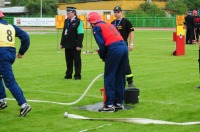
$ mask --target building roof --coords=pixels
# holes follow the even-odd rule
[[[0,10],[4,13],[26,13],[27,12],[25,8],[26,7],[20,6],[22,7],[3,7],[1,8],[0,6]]]

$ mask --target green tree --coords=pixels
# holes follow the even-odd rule
[[[42,3],[42,14],[45,16],[53,16],[57,14],[57,1],[55,0],[43,0]],[[29,13],[29,15],[38,15],[36,16],[40,15],[41,1],[42,0],[29,0],[25,6],[27,10]]]
[[[184,2],[187,6],[188,10],[192,10],[190,11],[195,10],[196,10],[200,9],[200,0],[183,0]]]
[[[150,17],[155,16],[160,17],[164,17],[165,15],[165,14],[164,10],[161,9],[157,7],[157,5],[147,2],[146,2],[142,4],[140,4],[140,5],[136,10],[128,11],[127,11],[125,15],[128,16],[135,16]]]
[[[11,6],[22,6],[26,5],[27,1],[28,0],[12,0],[11,2]]]
[[[185,1],[177,0],[168,0],[167,4],[166,5],[166,10],[170,12],[170,14],[175,15],[181,15],[185,14],[188,9],[185,3],[183,2]]]
[[[40,15],[41,1],[41,0],[14,0],[11,2],[11,6],[25,6],[27,11],[28,11],[28,14],[31,15],[39,16]],[[42,13],[45,16],[53,16],[57,14],[57,0],[42,0]]]

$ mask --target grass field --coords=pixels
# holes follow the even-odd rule
[[[175,48],[175,44],[172,40],[172,31],[159,31],[137,30],[135,32],[135,50],[129,54],[130,62],[133,72],[135,85],[140,89],[140,99],[133,109],[111,113],[104,113],[92,112],[78,109],[77,106],[83,106],[100,102],[104,99],[100,94],[99,89],[103,87],[103,79],[101,78],[94,84],[87,94],[78,104],[71,106],[66,106],[57,104],[29,102],[32,107],[32,111],[24,118],[17,117],[20,109],[15,100],[8,100],[8,107],[0,112],[0,132],[16,132],[21,131],[26,132],[60,132],[64,131],[75,132],[82,131],[88,129],[88,131],[105,132],[113,131],[114,132],[128,132],[130,131],[139,132],[195,132],[200,131],[200,125],[186,126],[164,125],[145,125],[106,121],[92,121],[69,119],[63,117],[64,112],[67,112],[93,118],[125,118],[131,117],[146,118],[169,121],[178,122],[200,121],[200,107],[199,103],[200,95],[200,90],[194,87],[199,85],[198,56],[198,45],[186,45],[186,52],[185,56],[169,56]],[[45,100],[59,102],[72,102],[79,98],[93,79],[98,75],[103,73],[104,64],[99,58],[97,54],[82,54],[82,81],[68,80],[63,79],[66,68],[63,51],[57,48],[57,44],[60,40],[60,31],[58,35],[56,31],[26,31],[30,34],[31,40],[31,45],[29,50],[25,55],[23,59],[16,59],[13,68],[17,82],[21,87],[27,100]],[[91,41],[91,32],[88,30],[85,36],[84,45],[83,51],[89,50],[94,51],[97,47],[94,40]],[[8,90],[7,91],[8,98],[13,98]],[[19,46],[19,41],[17,41],[17,50]],[[104,124],[105,126],[98,128]]]

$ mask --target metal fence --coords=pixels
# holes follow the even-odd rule
[[[5,17],[4,20],[6,20],[8,24],[14,24],[14,17]]]
[[[171,18],[163,17],[126,17],[127,19],[131,21],[132,25],[135,27],[176,27],[176,17],[169,17]],[[4,18],[8,23],[13,24],[14,22],[14,17],[6,17]]]
[[[58,3],[69,3],[67,4],[73,3],[77,3],[90,2],[103,1],[101,0],[58,0]]]
[[[163,17],[126,17],[127,19],[131,21],[131,22],[134,26],[135,27],[175,27],[176,25],[176,17],[169,17],[171,18]]]

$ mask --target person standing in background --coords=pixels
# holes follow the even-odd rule
[[[194,30],[194,18],[191,13],[187,12],[187,16],[185,18],[186,32],[186,44],[193,44]]]
[[[81,80],[81,67],[82,69],[81,54],[82,44],[84,36],[84,32],[83,23],[76,15],[76,8],[74,7],[67,7],[67,19],[65,19],[64,26],[61,39],[60,46],[61,48],[65,48],[65,56],[67,69],[64,78],[67,79],[72,79],[73,67],[74,65],[75,70],[74,79],[77,80]]]
[[[123,19],[123,15],[121,7],[117,6],[112,10],[114,11],[114,15],[116,18],[116,20],[112,21],[111,24],[113,24],[117,29],[123,38],[126,43],[128,47],[128,50],[131,51],[134,49],[134,29],[130,21],[124,18]],[[127,65],[124,65],[127,67],[126,76],[126,80],[128,83],[128,87],[135,87],[133,81],[133,76],[130,65],[129,60],[128,61]],[[128,41],[128,37],[129,39],[129,44]]]
[[[200,17],[198,16],[198,12],[195,10],[193,10],[194,19],[195,27],[194,31],[195,30],[194,32],[195,34],[196,43],[200,42],[199,41],[199,35],[200,21]]]

